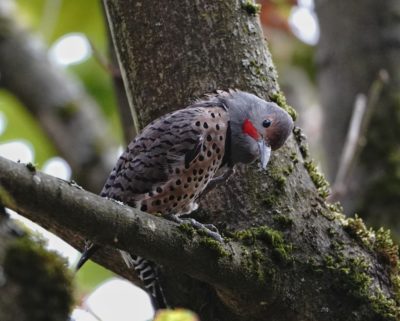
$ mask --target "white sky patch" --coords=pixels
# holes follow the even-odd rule
[[[298,6],[294,6],[291,11],[289,18],[289,24],[294,34],[302,41],[310,45],[315,45],[318,41],[320,32],[317,17],[315,13],[312,9]]]
[[[307,8],[312,9],[314,9],[314,0],[298,0],[298,6]]]
[[[143,321],[152,320],[154,313],[150,300],[147,294],[141,289],[129,282],[118,278],[112,278],[101,285],[94,291],[89,296],[84,303],[84,307],[83,308],[96,315],[101,321]]]
[[[70,33],[65,35],[64,35],[57,40],[55,42],[49,50],[49,54],[50,58],[58,64],[63,65],[77,64],[82,62],[86,60],[90,57],[91,53],[91,47],[85,35],[81,33]]]
[[[119,158],[119,157],[124,151],[124,147],[121,145],[119,145],[117,149],[117,158]]]
[[[80,253],[67,243],[63,241],[63,240],[52,233],[46,230],[37,224],[11,210],[7,209],[8,213],[9,213],[11,218],[22,223],[28,228],[33,231],[41,235],[47,242],[46,248],[55,251],[65,258],[67,258],[69,266],[72,267],[78,259]]]
[[[99,319],[91,314],[90,312],[80,309],[74,309],[71,315],[71,321],[99,321]]]
[[[27,141],[23,140],[16,140],[14,141],[10,141],[6,143],[0,144],[0,156],[1,156],[16,162],[19,161],[23,163],[28,163],[34,161],[34,149],[31,143]]]
[[[115,157],[115,161],[117,161],[124,151],[125,150],[123,146],[121,145],[119,145],[116,151]]]
[[[7,124],[7,119],[4,113],[0,111],[0,135],[5,131]]]
[[[64,180],[70,180],[71,176],[71,169],[69,165],[63,158],[59,157],[54,157],[49,159],[43,164],[42,171],[46,173],[47,174],[60,178]]]

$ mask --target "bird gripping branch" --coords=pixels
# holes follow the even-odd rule
[[[199,197],[212,186],[225,180],[233,170],[236,163],[248,164],[258,159],[262,170],[266,168],[272,150],[280,148],[287,139],[293,128],[293,123],[289,114],[274,103],[265,101],[250,93],[230,90],[231,91],[219,91],[185,108],[167,114],[157,119],[145,127],[141,133],[130,143],[124,153],[120,157],[106,182],[100,195],[117,200],[151,214],[160,213],[165,217],[180,222],[179,216],[193,212],[198,206],[196,202]],[[136,271],[150,294],[156,307],[162,307],[167,305],[158,281],[158,270],[155,264],[142,258],[123,252],[122,255],[126,263]],[[89,243],[77,265],[78,270],[99,247],[94,243]],[[209,231],[216,239],[219,234]],[[197,221],[195,227],[203,226]],[[219,176],[220,171],[226,172]]]

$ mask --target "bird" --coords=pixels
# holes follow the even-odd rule
[[[286,141],[293,129],[293,121],[289,114],[273,102],[266,101],[253,94],[243,91],[230,89],[226,91],[220,90],[206,95],[185,108],[168,113],[150,123],[133,140],[122,154],[110,174],[100,195],[120,202],[150,214],[159,214],[178,223],[182,221],[179,217],[185,214],[190,214],[198,208],[197,200],[218,184],[227,180],[234,172],[236,164],[249,164],[258,159],[261,170],[265,170],[269,160],[271,152],[281,147]],[[161,286],[158,281],[158,268],[156,264],[141,257],[121,251],[122,256],[128,266],[134,269],[149,293],[155,308],[162,308],[168,306]],[[94,242],[88,242],[77,266],[77,271],[100,247]],[[193,219],[189,221],[197,228],[205,228],[211,237],[221,240],[219,233],[206,227]]]

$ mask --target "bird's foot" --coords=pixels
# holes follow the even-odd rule
[[[168,219],[179,224],[187,224],[191,225],[195,229],[200,231],[206,235],[220,242],[223,242],[223,239],[218,230],[213,224],[203,224],[199,222],[192,218],[180,218],[175,215],[170,215],[169,214]]]

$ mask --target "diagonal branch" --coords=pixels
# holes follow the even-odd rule
[[[221,306],[240,315],[250,307],[252,314],[251,320],[258,320],[257,315],[272,311],[276,320],[285,320],[287,314],[297,320],[293,311],[285,311],[280,319],[281,306],[275,303],[290,300],[291,304],[297,304],[290,297],[296,294],[290,290],[294,285],[299,293],[313,292],[311,285],[318,284],[320,297],[331,307],[338,302],[332,287],[344,295],[340,304],[341,309],[334,311],[332,321],[338,316],[343,317],[348,309],[369,314],[373,320],[385,315],[382,320],[394,320],[399,311],[395,302],[391,297],[390,282],[387,267],[372,249],[381,256],[390,252],[380,246],[383,234],[376,234],[377,244],[371,243],[368,232],[359,221],[347,222],[346,229],[356,236],[354,241],[343,230],[338,220],[321,218],[323,229],[328,228],[335,245],[340,243],[342,256],[338,259],[324,251],[324,238],[320,233],[319,242],[311,250],[316,253],[315,258],[306,254],[308,245],[299,241],[301,246],[286,245],[282,233],[265,226],[242,231],[234,235],[223,244],[198,234],[186,226],[179,226],[169,221],[94,195],[73,184],[36,171],[33,165],[18,164],[0,157],[0,203],[14,210],[56,233],[71,244],[81,248],[81,239],[92,239],[99,243],[120,249],[146,257],[181,275],[187,275],[208,284],[217,291]],[[135,277],[126,269],[119,256],[106,254],[97,257],[97,262],[134,281]],[[303,288],[291,281],[301,277]],[[368,248],[358,243],[360,239],[369,244]],[[303,232],[305,238],[314,237],[307,232]],[[286,221],[279,222],[286,225],[291,223]],[[392,257],[397,257],[394,251]]]
[[[140,255],[188,274],[197,279],[224,289],[231,289],[243,291],[253,291],[264,288],[267,284],[260,284],[255,277],[248,274],[243,264],[244,250],[240,245],[234,242],[219,244],[212,240],[188,230],[186,232],[170,221],[157,217],[103,198],[78,188],[70,183],[36,171],[29,165],[18,164],[0,157],[0,201],[7,207],[31,219],[40,224],[51,228],[57,226],[68,229],[78,236],[95,240],[101,244],[107,245]],[[125,277],[130,272],[126,271],[122,273]]]

